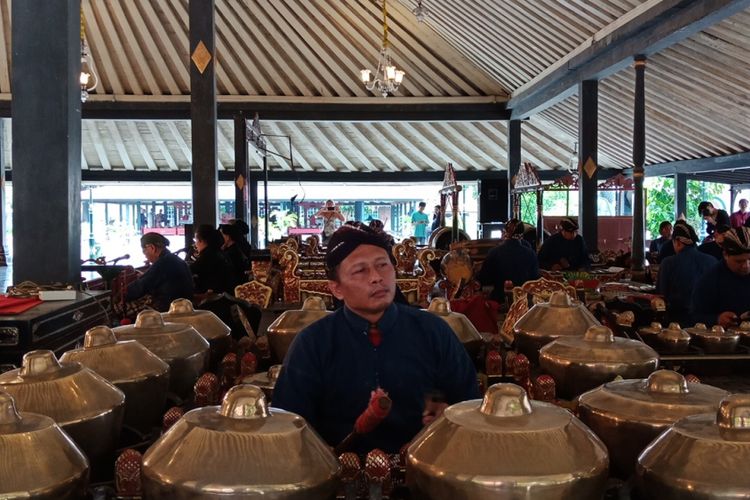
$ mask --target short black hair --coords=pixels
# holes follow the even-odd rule
[[[662,221],[659,226],[659,231],[660,231],[669,225],[671,228],[672,224],[670,221],[665,221]]]
[[[195,233],[195,237],[200,240],[205,242],[210,248],[220,249],[223,243],[223,239],[218,231],[212,225],[208,224],[202,224],[197,227]]]
[[[711,207],[713,208],[713,204],[710,202],[706,201],[702,201],[698,206],[698,212],[702,214],[702,213],[706,208]]]
[[[418,206],[421,207],[426,207],[426,202],[419,202]]]

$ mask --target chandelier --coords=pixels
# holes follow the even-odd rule
[[[98,77],[94,69],[94,65],[90,50],[86,40],[85,31],[85,20],[82,5],[81,7],[80,41],[81,43],[81,68],[79,81],[81,92],[81,102],[86,102],[89,96],[89,92],[93,91],[98,86]]]
[[[363,69],[360,71],[361,79],[367,90],[381,94],[384,98],[396,92],[403,80],[405,72],[397,69],[391,61],[389,50],[387,16],[387,0],[383,0],[383,41],[378,63],[377,68],[374,73],[368,69]]]
[[[412,10],[412,12],[416,18],[419,23],[423,23],[428,15],[428,10],[422,6],[422,0],[418,0],[416,8]]]

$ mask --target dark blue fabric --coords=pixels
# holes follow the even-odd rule
[[[526,243],[516,239],[510,239],[502,242],[490,251],[483,263],[478,278],[482,285],[494,285],[490,298],[502,303],[505,299],[504,294],[504,284],[506,280],[511,280],[515,286],[519,286],[527,281],[537,279],[539,275],[539,268],[536,255]]]
[[[189,267],[194,277],[195,287],[195,292],[200,293],[204,293],[210,290],[217,293],[225,293],[234,294],[234,288],[240,283],[236,275],[235,269],[220,249],[207,247],[200,253],[195,261]]]
[[[716,241],[712,240],[711,241],[703,243],[697,248],[699,252],[701,252],[714,258],[714,261],[723,259],[723,251],[720,245]]]
[[[731,311],[738,315],[750,310],[750,276],[740,276],[730,271],[723,258],[701,276],[696,283],[692,298],[692,320],[710,325],[716,324],[720,313],[727,311]]]
[[[671,239],[661,236],[651,241],[649,248],[649,253],[656,255],[660,254],[662,250],[665,245],[670,244],[671,246]]]
[[[683,325],[689,324],[691,319],[689,314],[693,290],[696,282],[702,275],[716,264],[716,259],[697,250],[694,244],[686,247],[679,253],[664,260],[660,267],[657,282],[657,293],[664,295],[667,303],[670,321],[676,321]]]
[[[671,239],[669,243],[662,246],[657,258],[657,263],[661,264],[666,258],[676,255]]]
[[[165,249],[159,257],[141,277],[128,286],[126,297],[128,301],[137,299],[147,294],[152,296],[154,309],[163,312],[168,311],[170,303],[177,298],[192,299],[194,291],[192,274],[186,262]]]
[[[573,240],[566,240],[561,233],[556,233],[544,241],[538,255],[539,268],[549,269],[563,258],[568,261],[570,270],[585,268],[590,267],[590,260],[584,240],[580,235],[576,235]]]
[[[391,453],[398,452],[401,446],[411,440],[422,427],[421,420],[427,394],[440,390],[449,404],[479,397],[476,374],[470,358],[445,321],[425,311],[393,303],[378,323],[383,340],[377,349],[372,346],[367,338],[368,322],[344,307],[304,329],[295,339],[284,361],[284,367],[274,390],[273,406],[297,413],[305,418],[331,446],[337,445],[352,431],[356,419],[368,405],[371,391],[380,387],[388,393],[393,402],[390,414],[372,433],[358,438],[352,451],[363,453],[375,448]]]

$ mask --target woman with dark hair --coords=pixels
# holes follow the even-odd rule
[[[243,252],[238,242],[243,238],[239,226],[232,224],[222,224],[219,227],[223,241],[222,249],[225,256],[233,266],[235,271],[235,276],[238,283],[243,283],[248,280],[246,273],[250,268],[249,259]]]
[[[247,239],[247,235],[249,234],[249,228],[248,224],[244,221],[240,219],[231,219],[228,223],[235,226],[239,229],[240,237],[236,244],[239,245],[240,249],[248,260],[248,262],[251,258],[253,247]]]
[[[221,234],[211,225],[204,224],[197,227],[195,234],[195,245],[198,252],[197,259],[189,266],[194,277],[196,294],[211,292],[222,293],[226,292],[232,294],[237,283],[235,270],[221,250],[223,242]]]

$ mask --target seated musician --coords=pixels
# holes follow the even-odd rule
[[[672,235],[672,242],[676,255],[668,257],[662,261],[659,271],[656,288],[657,293],[662,294],[667,302],[669,320],[677,322],[684,326],[690,325],[690,306],[691,296],[696,282],[701,276],[705,272],[715,264],[717,260],[697,250],[696,245],[699,239],[693,227],[686,223],[675,225]]]
[[[726,328],[738,325],[741,319],[745,319],[744,314],[750,312],[750,228],[743,227],[732,229],[726,232],[722,243],[723,253],[723,259],[715,264],[698,279],[692,297],[692,319],[696,322],[701,322],[710,325],[718,324]]]
[[[538,255],[538,259],[540,268],[554,271],[569,270],[576,270],[590,267],[590,261],[589,252],[583,239],[578,233],[579,226],[576,221],[571,218],[566,217],[561,220],[559,224],[561,230],[544,241]]]
[[[421,310],[394,303],[394,295],[396,287],[394,262],[387,241],[367,227],[343,226],[332,235],[325,255],[330,291],[346,305],[303,330],[295,339],[284,361],[284,367],[274,390],[274,406],[294,412],[304,417],[330,445],[337,445],[351,432],[358,416],[367,407],[372,391],[382,388],[392,400],[391,412],[373,431],[358,438],[349,451],[366,452],[376,447],[393,454],[414,437],[424,424],[433,420],[447,405],[479,396],[475,371],[469,356],[446,323],[438,317]],[[445,402],[427,407],[426,396],[439,392]]]
[[[188,264],[165,248],[169,245],[169,240],[158,233],[150,232],[141,236],[141,246],[145,257],[151,265],[144,274],[128,286],[125,300],[130,301],[141,298],[148,294],[151,296],[153,308],[162,312],[168,311],[171,302],[178,298],[184,298],[193,299],[193,279]]]
[[[224,255],[231,265],[234,272],[234,281],[238,284],[246,282],[248,278],[248,274],[250,270],[250,263],[249,259],[245,254],[242,249],[240,241],[244,240],[240,227],[234,224],[220,224],[219,229],[222,240],[222,250]]]
[[[196,295],[209,292],[234,294],[234,289],[240,282],[235,269],[222,251],[223,239],[220,232],[209,224],[201,224],[195,231],[195,245],[198,252],[196,259],[189,266],[194,279]]]
[[[729,226],[723,225],[717,225],[714,229],[713,235],[697,247],[698,251],[711,256],[716,260],[723,260],[723,250],[722,245],[725,233],[731,229]]]
[[[662,253],[668,246],[672,246],[672,235],[673,227],[670,221],[662,221],[659,226],[659,237],[652,240],[649,247],[649,258],[651,262],[657,263],[661,263],[666,256],[673,255],[675,253]]]
[[[526,225],[517,219],[511,219],[506,223],[502,241],[499,245],[491,249],[483,263],[477,279],[484,285],[493,285],[494,287],[490,295],[490,299],[500,302],[504,302],[504,285],[507,280],[512,281],[514,286],[519,286],[527,281],[537,279],[539,275],[539,269],[536,254],[523,239]]]

